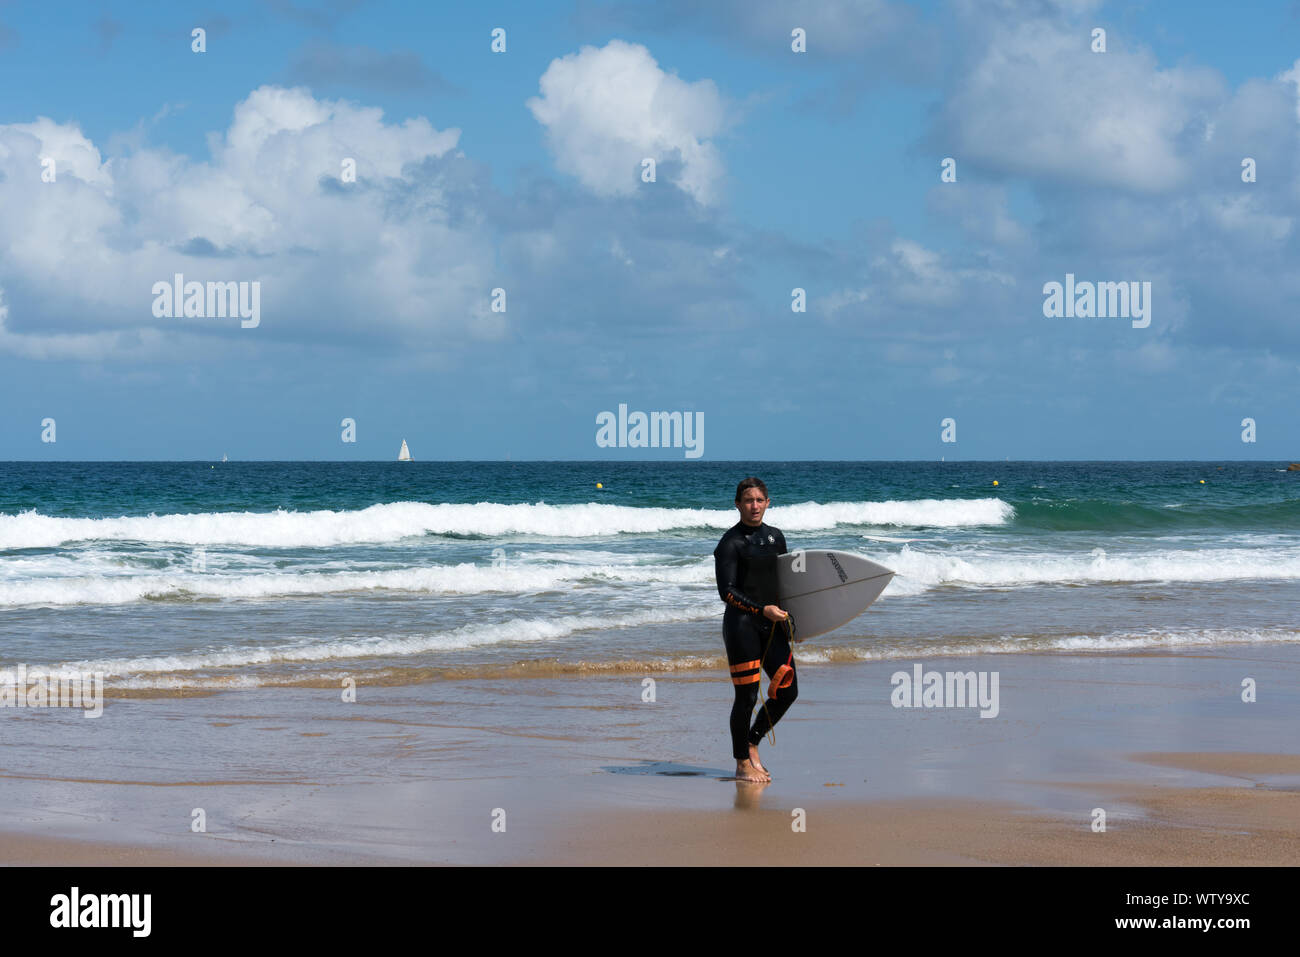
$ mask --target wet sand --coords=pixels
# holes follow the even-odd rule
[[[724,676],[655,675],[652,701],[640,676],[446,681],[401,687],[359,688],[355,704],[324,689],[256,689],[193,698],[109,699],[99,720],[64,711],[0,711],[0,864],[669,864],[961,865],[966,864],[1294,864],[1300,861],[1300,765],[1293,725],[1300,699],[1300,649],[1256,646],[1209,654],[1085,655],[1026,654],[800,667],[800,698],[762,752],[776,779],[767,787],[735,783],[725,729],[732,689]],[[892,673],[923,670],[997,672],[998,716],[982,719],[977,708],[894,708]],[[1241,701],[1246,676],[1258,683],[1259,701]],[[1106,812],[1106,831],[1093,830],[1098,807]]]

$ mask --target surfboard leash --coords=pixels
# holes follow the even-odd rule
[[[762,697],[762,705],[769,722],[769,742],[774,748],[775,744],[775,736],[774,725],[767,707],[767,697],[774,697],[775,692],[785,685],[776,686],[776,675],[780,672],[779,668],[770,680],[768,695]],[[767,654],[774,636],[777,622],[773,619],[760,663],[760,671],[764,668]],[[795,632],[793,618],[787,612],[787,617],[784,621],[787,631],[788,639],[792,644]]]

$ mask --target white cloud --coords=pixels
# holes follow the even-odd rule
[[[872,291],[868,288],[834,289],[826,295],[822,304],[824,315],[833,322],[840,319],[842,315],[849,318],[868,318],[870,314],[870,304],[872,300]]]
[[[56,174],[69,173],[82,180],[100,186],[107,186],[111,179],[100,153],[75,124],[61,125],[46,117],[38,117],[35,122],[9,125],[3,129],[32,137],[41,144],[41,158],[56,158]],[[4,147],[0,145],[0,157],[4,156]]]
[[[723,168],[717,148],[709,141],[723,129],[725,119],[723,100],[712,80],[689,82],[662,70],[644,46],[613,39],[604,48],[584,47],[578,52],[552,61],[540,80],[540,96],[529,99],[526,104],[544,128],[558,167],[573,176],[600,196],[632,195],[642,184],[640,176],[643,158],[680,164],[673,183],[701,204],[715,203]]]
[[[327,339],[331,327],[354,338],[359,327],[407,341],[429,342],[434,335],[457,329],[479,337],[500,332],[502,319],[487,310],[495,255],[486,228],[462,214],[453,226],[439,175],[410,166],[454,155],[459,130],[437,131],[424,117],[386,124],[379,109],[315,99],[305,90],[262,86],[237,105],[228,130],[210,136],[211,162],[199,162],[150,148],[102,162],[98,149],[75,127],[44,119],[0,127],[0,282],[9,296],[0,348],[34,357],[141,350],[153,335],[174,343],[198,331],[210,345],[212,329],[200,329],[201,320],[159,320],[152,317],[152,284],[181,271],[188,279],[261,281],[263,326],[275,337]],[[54,156],[59,176],[54,184],[40,181],[40,157]],[[356,161],[357,183],[342,184],[339,177],[345,157]]]
[[[1278,75],[1278,81],[1291,84],[1295,90],[1296,115],[1298,120],[1300,120],[1300,58],[1293,63],[1291,69],[1284,71]]]
[[[1155,193],[1183,186],[1190,172],[1181,137],[1194,128],[1203,138],[1208,111],[1224,99],[1223,85],[1217,73],[1207,68],[1176,67],[1162,70],[1148,51],[1127,52],[1111,46],[1108,52],[1092,53],[1086,27],[1031,19],[993,35],[981,56],[959,81],[944,110],[945,135],[954,156],[973,160],[1000,171],[1063,180],[1071,183],[1111,185]]]
[[[1291,234],[1294,222],[1293,217],[1273,214],[1265,210],[1262,203],[1251,195],[1212,197],[1206,200],[1210,216],[1223,233],[1232,235],[1239,241],[1270,245],[1281,243]]]
[[[959,182],[940,184],[932,187],[927,195],[927,203],[935,212],[958,223],[970,239],[1002,246],[1021,246],[1029,239],[1029,231],[1009,213],[1007,189],[1003,186],[964,181],[959,178]]]
[[[875,257],[871,265],[877,274],[888,281],[889,294],[896,304],[938,307],[945,307],[962,303],[981,285],[1013,286],[1016,280],[1010,275],[987,269],[949,267],[944,264],[940,254],[914,241],[900,238],[891,243],[888,256]]]
[[[123,331],[84,333],[61,333],[53,335],[15,334],[7,326],[8,308],[4,300],[4,290],[0,287],[0,352],[8,352],[23,358],[38,360],[68,360],[90,362],[112,353],[129,350],[134,355],[161,358],[166,355],[166,338],[159,330]]]

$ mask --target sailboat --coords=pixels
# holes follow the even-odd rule
[[[224,463],[228,461],[227,455],[224,453],[221,461]]]
[[[406,441],[403,439],[398,458],[398,461],[413,461],[408,448]]]

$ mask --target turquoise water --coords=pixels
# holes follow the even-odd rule
[[[801,647],[807,664],[958,653],[1211,647],[1297,640],[1293,611],[1300,596],[1300,474],[1279,463],[730,463],[708,462],[200,463],[0,463],[0,669],[20,663],[105,672],[109,688],[165,693],[238,686],[333,683],[348,675],[381,682],[427,681],[455,675],[537,675],[569,671],[708,670],[719,665],[721,605],[714,590],[710,552],[736,515],[731,503],[738,479],[753,473],[767,481],[773,502],[766,521],[784,530],[791,547],[834,547],[861,552],[899,572],[881,600],[854,624]]]
[[[843,502],[929,499],[969,500],[994,496],[1018,510],[1012,530],[1083,528],[1257,528],[1300,520],[1300,475],[1285,472],[1285,463],[984,463],[800,462],[786,463],[570,462],[332,463],[328,462],[92,463],[0,463],[0,515],[35,510],[44,515],[91,517],[199,512],[291,510],[357,510],[378,503],[413,501],[436,503],[607,503],[637,507],[728,508],[738,476],[756,472],[768,483],[774,502]]]

